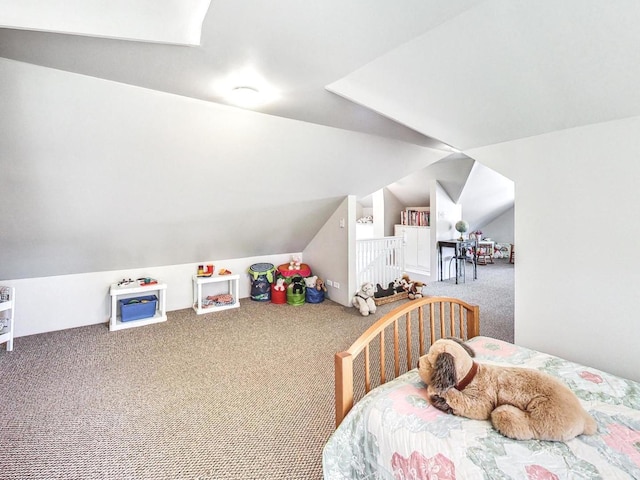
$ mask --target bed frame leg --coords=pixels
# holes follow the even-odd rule
[[[345,352],[340,352],[335,355],[335,409],[336,427],[341,423],[345,415],[353,406],[353,359],[352,355]]]

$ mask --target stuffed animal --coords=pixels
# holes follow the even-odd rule
[[[326,287],[323,279],[319,278],[317,278],[316,283],[316,289],[319,291],[324,291],[325,293],[327,292],[327,288]]]
[[[395,293],[399,293],[404,292],[403,283],[403,277],[399,277],[395,278],[392,285],[393,285],[393,289]]]
[[[285,289],[285,279],[281,277],[276,280],[276,283],[273,288],[277,291],[284,291]]]
[[[390,296],[395,294],[394,283],[390,282],[387,289],[385,289],[379,284],[376,285],[376,290],[374,296],[376,298],[381,298]]]
[[[317,279],[319,277],[315,276],[310,276],[312,277],[306,277],[304,280],[307,288],[308,288],[312,289],[316,287]]]
[[[294,294],[299,293],[304,293],[305,289],[305,283],[303,277],[299,276],[296,276],[292,278],[291,282],[287,288],[292,289],[292,293]]]
[[[376,310],[376,306],[374,300],[374,289],[373,284],[369,282],[364,282],[360,289],[354,296],[352,300],[353,306],[359,309],[361,315],[366,316],[370,314],[375,314]]]
[[[289,263],[288,271],[289,270],[300,270],[301,268],[301,262],[299,257],[295,256],[294,256]]]
[[[566,441],[582,434],[592,435],[597,431],[597,425],[593,418],[586,412],[573,392],[562,382],[547,374],[533,369],[510,367],[475,362],[473,349],[459,340],[450,338],[436,341],[425,356],[420,357],[418,364],[419,375],[427,385],[428,397],[433,406],[448,413],[478,420],[490,419],[495,429],[505,436],[519,440],[534,439],[556,441]]]
[[[403,274],[402,278],[400,279],[401,291],[408,292],[411,290],[413,282],[408,275],[409,274]]]
[[[423,297],[422,290],[424,286],[424,283],[420,281],[416,281],[412,282],[411,287],[408,293],[409,300],[410,299],[416,299],[421,298]]]

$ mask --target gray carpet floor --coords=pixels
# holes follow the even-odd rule
[[[333,385],[333,354],[347,348],[372,322],[399,304],[384,304],[375,316],[361,317],[357,311],[329,301],[315,305],[289,306],[243,300],[239,309],[197,316],[191,309],[169,312],[168,322],[111,333],[104,324],[17,338],[13,352],[0,351],[0,479],[322,479],[321,450],[334,428]],[[454,296],[481,306],[481,334],[513,341],[513,265],[502,262],[479,267],[479,279],[456,285],[451,281],[428,284],[425,294]]]

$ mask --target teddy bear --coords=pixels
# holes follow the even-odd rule
[[[408,293],[408,298],[413,300],[414,299],[422,298],[423,297],[422,290],[424,286],[424,283],[420,281],[416,281],[412,282],[411,287]]]
[[[427,386],[428,399],[433,406],[447,413],[478,420],[490,420],[494,428],[503,435],[518,440],[531,440],[566,441],[582,434],[591,435],[597,431],[596,422],[581,405],[577,397],[564,383],[548,374],[534,369],[479,363],[474,360],[475,354],[470,346],[457,339],[447,338],[436,341],[418,361],[419,376]]]
[[[316,289],[319,291],[324,291],[326,294],[327,290],[324,281],[322,278],[317,278],[316,283]]]
[[[312,289],[316,287],[316,285],[318,277],[316,276],[309,276],[311,277],[306,277],[304,280],[305,283],[307,288]]]
[[[301,262],[299,257],[295,256],[294,256],[289,263],[288,271],[289,270],[300,270],[301,268]]]
[[[376,306],[373,298],[375,292],[373,284],[369,282],[364,282],[360,289],[354,296],[352,300],[353,306],[359,309],[361,315],[366,316],[370,314],[375,314],[376,310]]]
[[[285,289],[285,279],[281,277],[279,278],[277,278],[276,283],[273,288],[277,291],[284,291]]]

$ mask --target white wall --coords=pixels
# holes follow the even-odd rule
[[[384,232],[384,236],[394,236],[394,226],[401,222],[400,212],[405,209],[403,205],[400,201],[388,188],[383,188],[384,196],[385,221]]]
[[[514,220],[515,209],[512,207],[495,219],[480,228],[484,237],[488,237],[498,243],[509,243],[514,244],[514,231],[515,227]]]
[[[346,306],[350,306],[353,293],[351,284],[355,281],[355,229],[356,203],[355,196],[347,196],[340,205],[303,251],[305,263],[309,264],[314,275],[318,275],[326,281],[330,280],[333,285],[327,286],[329,299]],[[335,286],[337,281],[339,288]]]
[[[515,237],[517,248],[515,275],[515,339],[517,343],[640,381],[640,358],[638,351],[640,324],[637,318],[637,300],[640,281],[640,256],[634,253],[640,234],[638,180],[640,176],[640,116],[628,119],[571,129],[472,150],[465,153],[515,180]]]
[[[380,238],[385,236],[386,215],[385,204],[385,200],[384,189],[379,189],[372,194],[372,199],[374,215],[373,214],[374,226],[374,238]]]
[[[426,165],[441,154],[429,149],[379,137],[282,118],[0,58],[0,202],[3,214],[3,227],[0,231],[0,280],[131,269],[140,267],[196,263],[203,258],[239,258],[302,251],[347,194],[363,195]]]
[[[461,219],[462,207],[451,200],[449,196],[437,180],[431,180],[431,195],[430,201],[431,207],[431,232],[432,246],[431,263],[434,267],[431,270],[431,281],[435,281],[439,280],[439,266],[437,245],[439,241],[451,240],[459,237],[459,233],[455,229],[455,223]],[[443,261],[442,278],[445,279],[449,278],[448,262]],[[443,257],[454,255],[453,249],[443,249]]]

